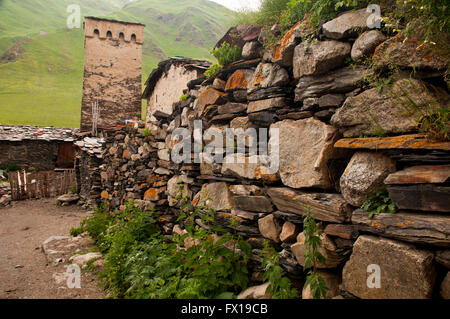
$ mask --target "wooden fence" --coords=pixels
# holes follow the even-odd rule
[[[55,197],[70,192],[75,182],[75,173],[74,169],[57,169],[53,171],[31,172],[26,172],[25,170],[8,173],[9,179],[11,186],[12,200],[33,199]]]

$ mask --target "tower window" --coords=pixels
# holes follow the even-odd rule
[[[119,40],[124,40],[124,33],[122,32],[120,32],[119,36]]]
[[[112,32],[111,31],[107,31],[107,35],[106,33],[107,38],[112,38]]]
[[[94,35],[99,36],[99,30],[97,29],[94,30]]]
[[[136,36],[137,35],[133,34],[131,36],[131,41],[137,42],[136,41]]]

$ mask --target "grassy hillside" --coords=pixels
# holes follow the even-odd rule
[[[0,124],[23,124],[79,127],[82,87],[84,50],[83,45],[83,29],[65,29],[67,15],[66,8],[73,0],[0,0]],[[131,2],[124,0],[81,0],[82,16],[92,15],[142,23],[146,24],[145,39],[143,50],[143,81],[160,60],[170,56],[181,55],[196,58],[210,59],[209,50],[227,29],[232,18],[231,11],[215,3],[205,0],[142,0]]]

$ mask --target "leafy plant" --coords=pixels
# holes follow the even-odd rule
[[[294,299],[299,297],[299,293],[296,288],[292,288],[292,284],[288,277],[286,277],[283,268],[279,264],[279,256],[273,247],[270,247],[267,241],[264,241],[264,247],[260,254],[263,256],[263,267],[265,272],[263,278],[265,282],[271,282],[267,289],[267,292],[272,293],[272,299]]]
[[[306,279],[305,287],[310,287],[313,298],[316,299],[325,298],[328,289],[324,280],[317,272],[317,263],[325,263],[325,258],[319,251],[321,244],[321,236],[322,234],[319,229],[313,215],[312,216],[310,206],[307,206],[303,223],[303,231],[305,238],[305,256],[304,269],[309,269]]]
[[[240,59],[242,55],[242,50],[243,49],[236,45],[235,44],[232,48],[229,43],[225,42],[223,42],[220,47],[218,47],[212,50],[211,53],[217,60],[220,65],[223,66],[227,65]]]
[[[221,68],[226,65],[236,61],[240,59],[242,55],[242,48],[236,45],[232,47],[229,43],[223,42],[220,47],[213,49],[210,53],[217,59],[218,63],[212,64],[209,68],[205,73],[205,76],[209,78],[214,78],[218,73]]]
[[[145,127],[143,131],[142,130],[142,135],[145,137],[151,136],[151,132],[149,127]]]
[[[174,235],[170,238],[160,234],[155,211],[140,211],[130,200],[123,211],[109,212],[106,204],[96,207],[93,216],[83,221],[79,229],[73,229],[72,234],[86,231],[93,236],[100,251],[105,252],[105,265],[99,276],[111,297],[138,298],[234,298],[241,290],[246,288],[249,278],[247,262],[251,254],[251,246],[235,233],[231,233],[219,226],[214,226],[215,211],[205,205],[207,199],[195,207],[192,206],[190,196],[180,196],[181,210],[180,220],[184,222],[188,233],[182,236]],[[206,227],[199,227],[198,221],[204,223]],[[229,227],[233,227],[237,221],[232,221]],[[180,191],[185,189],[180,182]],[[220,233],[220,237],[215,236]]]
[[[387,213],[396,213],[397,209],[396,205],[392,201],[389,197],[389,195],[386,189],[384,189],[379,191],[375,194],[369,197],[363,204],[360,208],[369,212],[369,218],[373,218],[374,214]]]
[[[184,94],[182,94],[179,99],[181,101],[186,101],[187,100],[187,96]]]
[[[215,78],[218,74],[222,66],[216,63],[210,66],[209,69],[205,71],[204,75],[208,78]]]

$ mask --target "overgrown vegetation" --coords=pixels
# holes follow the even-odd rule
[[[310,14],[308,19],[311,26],[317,26],[321,20],[325,20],[334,18],[341,12],[353,8],[361,8],[366,6],[370,1],[362,0],[263,0],[259,12],[250,12],[246,11],[239,13],[236,20],[240,23],[248,23],[260,25],[269,26],[279,23],[284,31],[288,29],[297,22],[302,21],[307,13]]]
[[[182,94],[179,99],[181,101],[186,101],[187,100],[187,96],[184,94]]]
[[[220,47],[213,49],[210,53],[216,58],[218,62],[210,66],[210,68],[204,73],[208,78],[212,78],[216,76],[221,68],[226,65],[236,61],[240,59],[242,55],[242,48],[236,45],[232,47],[229,43],[223,42]]]
[[[441,108],[436,111],[423,115],[419,122],[419,130],[424,133],[428,134],[431,138],[446,141],[450,141],[450,108]]]
[[[214,224],[215,211],[205,205],[207,198],[196,206],[192,206],[190,197],[180,195],[177,199],[180,204],[180,215],[178,220],[183,222],[187,232],[183,234],[175,234],[171,237],[162,235],[157,222],[159,215],[154,211],[142,211],[135,206],[132,201],[128,202],[123,212],[117,210],[111,213],[105,203],[94,210],[93,216],[84,220],[79,227],[70,231],[73,236],[86,232],[93,237],[98,247],[105,255],[105,265],[99,275],[110,296],[114,298],[154,298],[158,299],[177,298],[189,299],[196,298],[234,298],[249,285],[249,276],[247,263],[251,255],[251,246],[238,235]],[[266,253],[265,265],[268,274],[266,280],[272,280],[276,283],[270,287],[275,298],[292,298],[297,296],[291,286],[280,266],[275,265],[277,257]],[[236,226],[237,220],[231,219],[230,227]],[[202,228],[197,224],[206,225]],[[179,189],[184,189],[181,183]]]
[[[325,298],[328,288],[323,278],[317,273],[317,265],[320,263],[324,264],[326,261],[324,256],[318,251],[321,246],[321,231],[320,231],[309,206],[307,206],[303,223],[303,231],[305,238],[305,255],[304,270],[308,269],[305,285],[304,288],[309,286],[312,295],[314,299]]]
[[[397,208],[390,198],[387,190],[384,189],[379,191],[375,194],[369,197],[363,204],[360,208],[366,210],[369,214],[369,218],[373,218],[374,214],[387,213],[397,213]]]

